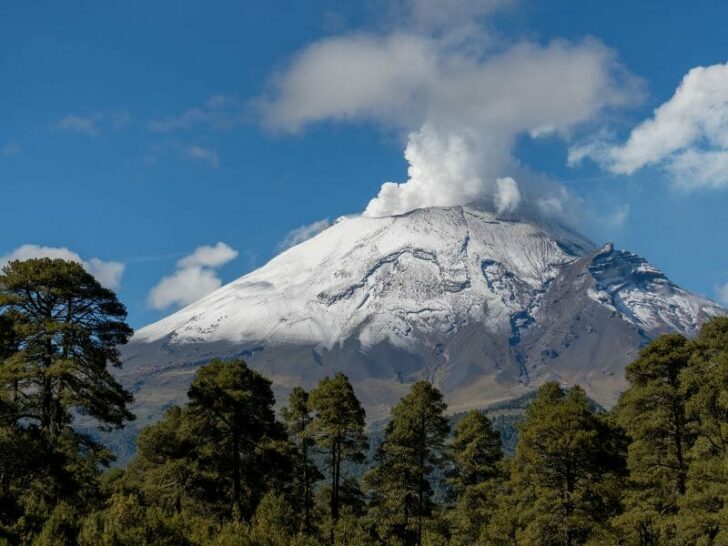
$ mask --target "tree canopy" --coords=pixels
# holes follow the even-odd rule
[[[138,433],[136,455],[125,468],[108,468],[112,455],[95,439],[76,430],[78,418],[95,421],[103,429],[122,427],[130,418],[131,395],[116,382],[109,369],[120,364],[119,348],[130,336],[123,305],[78,264],[48,259],[9,263],[0,276],[0,545],[297,546],[425,545],[430,546],[728,545],[728,317],[709,320],[694,340],[670,333],[647,344],[625,371],[628,386],[615,407],[607,411],[594,404],[581,387],[550,382],[541,386],[519,420],[515,454],[503,455],[496,408],[449,416],[443,394],[430,381],[412,381],[409,392],[394,406],[384,428],[367,427],[364,410],[349,379],[340,372],[323,379],[309,392],[295,385],[277,415],[272,383],[242,360],[212,360],[197,368],[184,406],[175,406]]]
[[[125,322],[126,310],[111,291],[105,288],[78,263],[44,258],[10,262],[0,275],[0,308],[4,317],[3,322],[12,324],[12,355],[6,356],[0,375],[0,381],[11,394],[20,419],[36,422],[50,434],[57,435],[71,422],[73,412],[90,415],[103,426],[120,427],[133,417],[127,406],[133,398],[116,380],[107,368],[120,365],[118,347],[128,341],[133,331]],[[8,343],[7,324],[0,335]]]

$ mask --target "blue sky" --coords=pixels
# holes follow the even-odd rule
[[[708,105],[712,118],[693,108],[680,119],[698,132],[669,149],[634,148],[626,139],[674,95],[683,77],[696,67],[708,67],[728,62],[728,5],[724,2],[610,2],[503,0],[474,9],[477,0],[458,0],[465,11],[475,9],[480,23],[473,26],[431,10],[417,20],[414,5],[428,11],[434,0],[403,2],[194,2],[3,2],[0,14],[0,256],[8,256],[25,244],[68,249],[93,266],[91,259],[124,264],[123,276],[111,274],[137,328],[174,310],[174,298],[162,299],[155,309],[149,293],[164,277],[195,267],[206,287],[231,280],[272,258],[291,230],[320,220],[363,211],[385,181],[407,181],[407,162],[403,156],[408,133],[425,127],[418,110],[391,121],[391,102],[379,96],[365,98],[374,102],[333,111],[330,104],[302,103],[302,91],[294,86],[296,69],[306,77],[305,54],[320,54],[319,45],[334,44],[327,51],[340,61],[353,46],[390,44],[389,38],[412,34],[433,44],[445,64],[479,46],[476,68],[498,75],[489,59],[507,54],[520,44],[531,44],[522,57],[544,54],[568,63],[583,52],[609,74],[611,91],[594,90],[582,116],[573,124],[563,112],[554,131],[535,137],[507,119],[498,135],[515,133],[515,145],[492,161],[506,166],[482,176],[514,176],[525,193],[533,172],[561,182],[577,205],[579,226],[596,242],[610,240],[649,259],[683,287],[716,299],[728,281],[728,186],[725,171],[708,172],[718,182],[686,183],[685,176],[700,178],[709,159],[720,169],[728,131],[713,119],[726,112],[725,101]],[[433,98],[421,102],[440,126],[457,126],[459,114],[443,122],[452,105]],[[709,77],[711,88],[728,92],[719,70],[694,74],[696,89]],[[429,76],[423,76],[412,96],[433,95]],[[586,150],[584,161],[568,166],[569,150]],[[492,138],[491,127],[476,126],[476,143]],[[197,253],[181,265],[177,263],[201,246],[226,243]],[[512,169],[514,157],[528,173]],[[327,69],[334,63],[328,56],[321,65]]]

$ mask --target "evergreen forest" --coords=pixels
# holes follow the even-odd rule
[[[671,333],[649,343],[625,370],[627,386],[618,403],[608,411],[596,405],[578,385],[542,384],[522,414],[513,453],[504,454],[502,435],[483,411],[471,411],[452,420],[441,392],[431,382],[417,381],[392,409],[382,433],[372,435],[362,406],[348,378],[341,372],[326,378],[310,390],[294,387],[287,400],[276,402],[270,381],[241,360],[213,360],[197,370],[184,407],[174,407],[138,434],[136,454],[123,468],[114,466],[114,453],[75,424],[79,418],[92,419],[103,432],[117,430],[134,420],[132,394],[116,381],[112,368],[122,366],[119,349],[131,336],[124,305],[77,263],[45,258],[10,262],[0,274],[0,545],[67,546],[253,546],[376,545],[427,546],[728,545],[728,317],[717,317],[706,323],[695,340]]]

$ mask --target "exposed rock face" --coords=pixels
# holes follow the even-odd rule
[[[344,218],[314,238],[282,253],[263,267],[223,287],[199,301],[139,331],[124,351],[123,382],[134,391],[141,425],[159,415],[165,406],[183,402],[195,369],[210,358],[240,356],[273,380],[279,402],[295,384],[309,387],[336,370],[343,370],[351,379],[372,421],[383,417],[413,381],[424,378],[435,382],[444,392],[452,412],[518,397],[551,378],[567,384],[581,384],[596,401],[609,407],[624,386],[623,369],[643,343],[670,330],[693,336],[707,318],[726,312],[715,303],[682,290],[639,256],[607,246],[598,249],[585,237],[559,224],[503,217],[471,207],[421,209],[402,216],[382,218]]]

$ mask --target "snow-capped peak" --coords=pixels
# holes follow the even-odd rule
[[[172,334],[176,343],[225,340],[235,342],[271,340],[314,343],[329,347],[356,333],[366,345],[387,339],[398,344],[407,344],[407,330],[439,328],[445,323],[484,319],[492,326],[507,322],[509,314],[526,303],[530,292],[537,291],[566,264],[593,248],[590,241],[562,227],[545,228],[532,223],[501,220],[496,214],[466,207],[420,209],[401,216],[374,218],[360,216],[342,218],[317,236],[280,254],[266,265],[163,320],[137,332],[136,342],[151,342]]]
[[[421,209],[399,216],[376,218],[359,216],[342,218],[311,239],[281,253],[263,267],[223,287],[195,303],[139,331],[124,351],[125,363],[119,377],[136,391],[137,411],[154,417],[167,403],[182,402],[196,367],[213,357],[242,357],[272,379],[279,401],[293,385],[312,386],[322,377],[342,369],[350,378],[372,419],[385,415],[413,380],[428,379],[442,389],[452,411],[483,407],[489,403],[519,396],[546,380],[582,385],[593,398],[604,405],[613,404],[624,385],[623,369],[646,341],[671,330],[692,336],[708,317],[726,312],[716,304],[680,289],[638,255],[616,250],[609,244],[597,249],[588,239],[562,225],[512,215],[505,217],[471,206]]]

